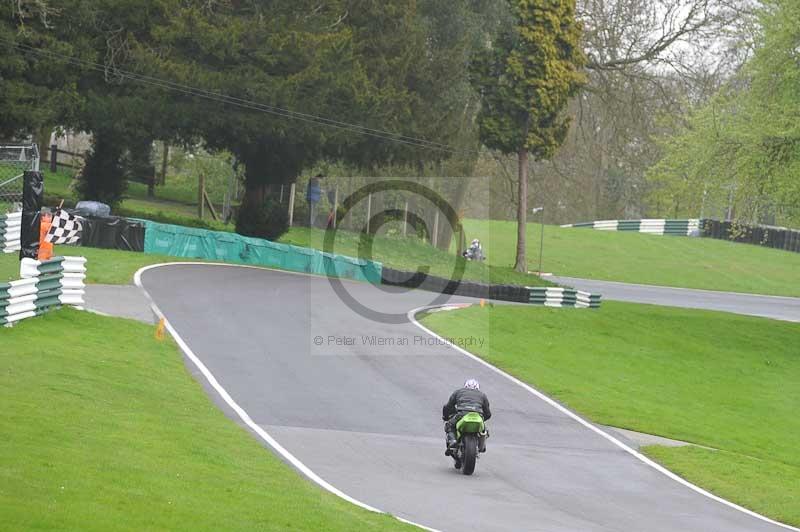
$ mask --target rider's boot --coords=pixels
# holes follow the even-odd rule
[[[445,452],[445,456],[451,456],[452,452],[455,447],[457,441],[454,433],[448,432],[446,436],[446,446],[447,448]]]

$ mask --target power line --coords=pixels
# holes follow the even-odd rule
[[[339,129],[388,141],[400,143],[416,147],[452,153],[472,153],[472,150],[460,150],[446,144],[355,124],[316,115],[308,114],[232,96],[226,94],[129,71],[115,67],[111,69],[105,65],[72,56],[34,48],[30,46],[0,38],[0,41],[21,51],[47,58],[63,60],[72,65],[79,66],[108,75],[110,71],[124,79],[126,78],[137,82],[246,109],[259,111],[288,119],[297,120]]]

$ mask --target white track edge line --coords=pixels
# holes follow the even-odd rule
[[[596,426],[541,392],[506,372],[464,349],[450,342],[421,324],[416,318],[416,314],[431,309],[449,305],[445,304],[421,307],[408,311],[408,318],[415,325],[427,333],[443,342],[462,354],[474,360],[526,390],[543,401],[604,438],[649,466],[673,480],[689,488],[698,493],[727,506],[770,524],[778,526],[791,531],[800,532],[800,528],[776,521],[768,517],[743,507],[716,495],[690,482],[642,454]]]
[[[233,409],[243,422],[276,452],[310,480],[329,492],[353,504],[371,512],[389,515],[401,522],[421,528],[430,532],[441,532],[437,530],[386,512],[356,499],[348,495],[323,479],[289,451],[275,440],[270,434],[254,422],[247,412],[240,406],[234,400],[211,372],[185,342],[158,307],[142,284],[141,275],[146,271],[160,267],[174,265],[184,265],[205,264],[213,266],[236,267],[263,269],[255,266],[230,264],[201,263],[193,262],[174,262],[145,266],[136,271],[134,275],[134,284],[142,290],[150,302],[151,308],[158,318],[164,320],[165,327],[178,344],[181,349],[203,375],[207,381],[228,406]]]

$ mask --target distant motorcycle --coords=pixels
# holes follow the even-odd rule
[[[483,418],[479,413],[473,412],[469,412],[462,417],[456,424],[456,432],[457,442],[454,451],[451,455],[455,463],[455,468],[461,470],[464,475],[471,475],[474,471],[479,454],[486,451],[485,443],[488,435]]]
[[[479,240],[475,239],[467,249],[463,251],[462,256],[468,260],[473,261],[485,261],[485,256],[482,247]]]

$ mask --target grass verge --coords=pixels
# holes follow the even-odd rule
[[[710,239],[651,235],[623,232],[609,232],[578,228],[563,228],[547,225],[544,232],[543,270],[558,275],[635,283],[774,295],[800,296],[800,254],[763,247]],[[479,238],[486,249],[489,264],[497,266],[514,264],[517,226],[514,222],[477,220],[464,220],[468,238]],[[527,226],[529,270],[538,270],[540,225],[532,223]]]
[[[463,279],[495,284],[505,284],[539,286],[552,284],[541,280],[538,276],[515,272],[510,266],[467,261],[451,253],[445,252],[415,238],[406,238],[399,236],[386,236],[364,237],[358,233],[339,230],[336,234],[333,249],[335,253],[351,256],[365,256],[393,268],[409,271],[415,271],[426,266],[431,275],[447,278],[453,278],[457,263],[464,264]],[[324,249],[325,230],[295,227],[280,238],[280,242],[319,249]]]
[[[800,423],[797,413],[800,397],[800,324],[712,312],[610,302],[605,302],[599,311],[500,306],[432,314],[423,318],[425,325],[445,336],[484,336],[487,342],[474,353],[538,388],[596,422],[690,442],[716,449],[646,447],[644,452],[688,479],[724,497],[783,522],[800,525],[800,455],[797,451]]]
[[[123,251],[65,246],[58,246],[55,251],[56,255],[60,254],[85,256],[89,260],[87,283],[126,284],[131,282],[134,273],[141,267],[158,263],[184,260],[193,261],[198,260]],[[431,274],[451,278],[457,261],[464,261],[419,241],[390,237],[375,237],[373,241],[372,258],[394,268],[416,271],[420,267],[427,266]],[[514,272],[509,268],[496,267],[466,261],[463,279],[504,284],[540,285],[544,283],[538,277]],[[304,228],[294,228],[279,241],[299,246],[323,249],[324,231]],[[352,256],[358,256],[360,237],[354,233],[338,232],[334,249],[336,253]],[[17,254],[0,255],[0,282],[18,278],[19,264]]]
[[[96,284],[128,284],[132,283],[134,273],[142,267],[153,264],[178,261],[182,260],[174,257],[122,251],[69,246],[56,246],[55,254],[78,256],[83,256],[87,258],[87,283]],[[19,263],[18,254],[0,254],[0,282],[19,279]]]
[[[800,254],[748,245],[710,239],[671,237],[545,226],[543,269],[559,275],[646,284],[773,295],[800,296]],[[194,180],[181,179],[168,184],[157,199],[146,198],[146,186],[130,182],[128,196],[116,210],[117,214],[173,224],[224,231],[234,231],[234,225],[196,218],[196,206],[190,204],[196,196]],[[542,284],[538,278],[513,271],[516,241],[516,222],[467,219],[464,223],[468,238],[480,238],[488,256],[487,265],[468,264],[464,278],[486,282],[531,285]],[[419,265],[430,265],[432,274],[449,277],[453,271],[454,259],[413,238],[375,237],[374,242],[374,258],[396,268],[416,270]],[[51,203],[62,197],[72,203],[76,198],[70,188],[71,174],[68,169],[46,175],[46,191]],[[322,249],[323,231],[293,228],[281,241]],[[529,270],[538,269],[540,224],[530,223],[527,229]],[[336,248],[338,253],[357,256],[359,236],[340,230]]]
[[[370,513],[329,494],[302,478],[217,409],[184,368],[179,352],[171,341],[155,341],[152,326],[65,309],[0,332],[0,489],[0,522],[8,530],[175,530],[190,527],[194,530],[411,530],[389,516]]]
[[[148,198],[146,194],[146,186],[139,183],[129,182],[129,189],[124,200],[114,210],[115,215],[153,220],[158,222],[223,231],[234,231],[234,225],[208,219],[209,215],[203,221],[197,217],[197,206],[168,199],[167,197]],[[68,169],[61,169],[56,174],[45,170],[45,203],[56,205],[63,199],[68,207],[75,204],[78,198],[71,188],[72,180],[72,171]]]

